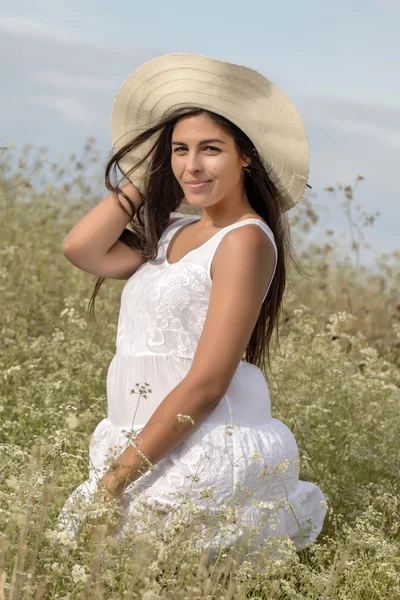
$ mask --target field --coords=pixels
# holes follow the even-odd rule
[[[75,155],[51,164],[42,151],[28,147],[19,152],[7,148],[0,152],[1,253],[0,274],[1,300],[0,415],[0,600],[107,598],[180,599],[226,599],[230,598],[355,600],[400,599],[400,551],[399,476],[400,454],[399,383],[400,343],[399,252],[379,257],[374,270],[359,266],[358,257],[375,217],[362,212],[362,176],[353,185],[332,187],[325,192],[330,202],[340,202],[349,222],[349,240],[345,248],[334,231],[327,231],[321,243],[307,243],[307,239],[320,220],[309,198],[294,213],[291,224],[305,276],[291,268],[280,324],[280,346],[274,349],[271,368],[266,371],[274,414],[294,431],[301,454],[301,479],[317,482],[327,496],[329,508],[322,533],[314,545],[299,553],[283,542],[278,553],[268,548],[239,561],[234,553],[223,552],[207,567],[182,526],[176,525],[176,535],[168,543],[155,531],[118,543],[109,535],[115,513],[96,511],[76,539],[56,533],[55,524],[60,509],[71,491],[87,478],[90,434],[106,413],[105,376],[114,351],[120,292],[124,282],[106,280],[96,301],[96,324],[88,321],[86,313],[95,278],[73,267],[61,253],[61,241],[68,230],[102,197],[99,158],[90,140],[79,159]]]

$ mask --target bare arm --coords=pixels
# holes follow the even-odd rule
[[[208,416],[215,408],[221,398],[210,388],[205,384],[198,382],[186,377],[168,394],[155,411],[138,436],[142,442],[136,441],[138,449],[129,444],[124,452],[114,461],[114,465],[105,473],[100,482],[98,489],[100,495],[105,492],[107,496],[111,496],[117,499],[121,496],[125,487],[137,479],[148,470],[148,459],[153,466],[171,452],[189,436]],[[176,418],[180,413],[183,418]],[[140,456],[141,451],[146,458]]]
[[[143,262],[141,255],[118,239],[124,230],[130,218],[120,207],[114,194],[111,193],[87,213],[71,230],[64,239],[61,246],[63,253],[72,264],[85,271],[102,277],[118,279],[126,279],[132,275]],[[127,184],[121,188],[134,204],[137,211],[143,200],[134,186]],[[125,198],[119,195],[119,199],[131,215],[132,210]]]

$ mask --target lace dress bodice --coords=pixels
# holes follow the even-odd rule
[[[250,224],[256,224],[264,231],[271,241],[277,254],[274,236],[270,228],[260,219],[250,218],[225,227],[199,247],[191,251],[176,263],[169,263],[167,257],[169,244],[177,230],[191,222],[198,221],[199,217],[185,217],[171,224],[162,234],[156,259],[144,263],[127,282],[122,293],[117,338],[117,353],[125,355],[150,354],[160,354],[185,358],[193,358],[206,317],[212,284],[211,273],[211,266],[214,255],[221,240],[232,229]],[[276,258],[272,277],[264,296],[264,301],[276,270]]]

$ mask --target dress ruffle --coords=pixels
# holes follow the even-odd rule
[[[221,505],[233,506],[235,517],[230,527],[224,519],[222,532],[220,526],[208,531],[208,541],[199,537],[199,547],[212,546],[229,546],[239,539],[249,527],[260,528],[255,540],[258,544],[270,536],[288,536],[299,549],[315,541],[322,527],[326,511],[325,497],[317,485],[299,480],[299,464],[297,447],[293,433],[280,421],[272,418],[258,427],[245,427],[238,425],[219,425],[203,422],[182,444],[126,489],[124,497],[124,515],[118,535],[122,535],[129,528],[130,516],[138,512],[139,502],[164,514],[166,525],[170,514],[178,515],[177,508],[184,499],[193,501],[200,512],[206,516],[219,514]],[[90,466],[89,479],[74,490],[59,516],[60,529],[77,527],[80,521],[74,512],[74,501],[79,497],[84,501],[89,502],[101,477],[108,468],[108,460],[119,455],[124,451],[135,428],[131,430],[115,425],[106,417],[97,426],[90,440]],[[212,490],[212,497],[206,497],[205,490]]]

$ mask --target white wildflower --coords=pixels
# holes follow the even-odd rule
[[[8,487],[12,489],[17,491],[19,488],[19,483],[17,479],[14,475],[12,475],[8,478],[7,478],[5,482]]]
[[[193,426],[194,424],[194,422],[192,418],[188,415],[177,414],[177,420],[180,422],[191,422]]]
[[[270,510],[274,509],[275,508],[275,504],[273,502],[269,501],[270,502],[261,501],[259,504],[260,507],[263,508]]]
[[[277,468],[281,473],[285,473],[288,469],[289,465],[289,461],[287,459],[285,460],[277,466]]]
[[[3,372],[3,376],[6,381],[7,381],[9,376],[12,375],[17,372],[21,371],[21,365],[15,365],[13,366],[12,366],[8,369],[4,371]]]
[[[154,577],[160,575],[162,572],[157,561],[153,561],[147,568],[147,571]],[[182,564],[181,566],[182,570],[184,568]]]
[[[142,600],[159,600],[159,592],[157,592],[153,590],[146,590],[142,595]]]
[[[259,463],[263,463],[263,458],[260,453],[258,449],[255,449],[251,457],[251,459]]]
[[[68,429],[73,430],[79,425],[79,420],[75,414],[71,413],[68,413],[70,414],[66,417],[65,422]]]
[[[52,335],[52,339],[54,343],[61,342],[65,340],[65,336],[63,331],[56,327]]]
[[[373,359],[377,359],[378,357],[378,353],[376,349],[371,347],[368,347],[360,349],[360,354],[361,354],[367,358]]]
[[[84,567],[77,564],[75,564],[72,569],[71,574],[72,579],[75,584],[80,583],[80,582],[85,583],[86,581],[88,576],[86,572]]]
[[[77,543],[75,539],[75,535],[73,531],[69,529],[61,530],[51,530],[47,529],[45,533],[45,537],[49,542],[54,543],[58,543],[65,548],[77,549]]]
[[[268,523],[269,527],[271,530],[275,530],[278,526],[280,522],[280,520],[276,513],[273,513],[268,519]]]

